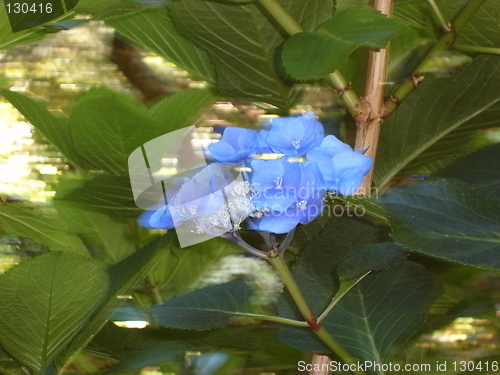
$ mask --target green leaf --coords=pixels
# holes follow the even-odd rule
[[[153,120],[162,125],[162,128],[165,133],[179,129],[193,124],[198,118],[203,110],[206,109],[218,99],[212,89],[190,89],[163,98],[150,108],[149,115]]]
[[[380,190],[384,189],[396,175],[425,172],[442,167],[444,163],[436,163],[448,159],[451,154],[455,155],[471,149],[464,147],[464,138],[476,134],[476,130],[499,125],[497,120],[500,115],[500,93],[498,89],[500,82],[500,56],[482,56],[478,57],[469,65],[450,78],[426,78],[421,84],[384,123],[381,133],[375,173],[375,180]]]
[[[498,168],[500,164],[500,144],[496,143],[480,149],[455,162],[437,173],[437,176],[442,177],[456,178],[466,183],[473,185],[473,188],[477,193],[482,194],[492,199],[500,199],[500,172]]]
[[[359,247],[378,239],[378,230],[369,224],[354,218],[334,217],[306,244],[293,268],[292,273],[314,313],[318,315],[327,307],[333,297],[337,284],[335,268]],[[279,314],[293,319],[297,317],[289,308],[292,302],[288,303],[281,299],[279,306]]]
[[[423,267],[412,262],[405,261],[396,267],[373,273],[369,275],[351,289],[340,301],[323,321],[325,327],[351,355],[364,361],[385,362],[392,350],[412,335],[423,322],[427,310],[432,302],[441,293],[441,288],[437,285],[434,277]],[[303,349],[322,352],[330,352],[310,330],[286,326],[281,333],[281,338],[289,345]]]
[[[183,0],[174,2],[171,8],[174,22],[183,35],[194,42],[198,47],[207,51],[216,69],[218,90],[224,95],[238,97],[253,101],[265,102],[276,106],[285,111],[290,107],[295,95],[291,92],[292,87],[280,77],[279,51],[285,39],[283,30],[276,28],[276,24],[270,20],[270,16],[254,3],[244,4],[232,4],[200,0]],[[332,13],[331,1],[312,0],[307,2],[300,0],[283,0],[282,4],[306,30],[313,29],[326,20]]]
[[[373,217],[387,221],[388,219],[388,214],[385,208],[378,200],[362,195],[341,196],[335,196],[334,203],[339,202],[345,205],[346,212],[350,212],[350,214],[359,217],[363,216],[367,214]],[[335,204],[330,204],[333,210],[335,210]],[[345,211],[341,211],[342,213]]]
[[[49,214],[16,204],[2,204],[0,207],[0,229],[7,234],[31,239],[34,241],[47,246],[52,250],[57,250],[69,252],[89,257],[88,250],[78,236],[71,232],[57,216],[53,214]]]
[[[54,204],[61,218],[72,231],[84,236],[90,243],[103,246],[103,252],[97,254],[93,254],[95,258],[107,263],[114,263],[130,255],[135,251],[135,247],[130,240],[128,233],[130,229],[129,225],[105,214],[74,203],[57,200]]]
[[[197,47],[180,33],[177,30],[172,23],[168,10],[164,9],[152,10],[148,9],[143,11],[128,15],[107,20],[107,24],[114,28],[124,37],[133,43],[150,50],[170,61],[179,67],[186,70],[196,78],[204,80],[210,83],[215,83],[215,72],[209,57],[205,51]]]
[[[184,292],[196,286],[196,284],[207,271],[223,257],[241,250],[235,244],[229,241],[218,238],[215,238],[208,241],[185,248],[172,247],[167,252],[169,253],[155,266],[150,275],[150,281],[156,285],[161,286],[160,291],[163,297],[167,297]]]
[[[79,0],[77,6],[74,8],[80,13],[87,14],[91,14],[94,19],[106,19],[123,15],[129,13],[133,13],[145,8],[162,8],[170,2],[170,0],[149,0],[145,1],[141,0]]]
[[[162,305],[155,307],[154,312],[156,318],[161,325],[172,328],[195,329],[207,329],[224,326],[232,318],[239,315],[244,315],[243,311],[247,309],[249,299],[251,294],[251,290],[243,280],[235,280],[228,283],[202,288],[189,293],[173,297]]]
[[[284,45],[282,57],[286,72],[296,79],[307,80],[321,78],[341,67],[346,61],[349,55],[361,45],[378,48],[384,48],[391,38],[407,30],[406,24],[399,20],[389,18],[371,7],[361,6],[348,8],[323,24],[316,32],[304,32],[293,35]]]
[[[383,242],[379,243],[373,243],[365,245],[359,248],[350,256],[346,259],[338,266],[337,273],[341,279],[348,280],[356,278],[370,271],[378,271],[393,266],[394,264],[402,262],[406,256],[404,249],[400,246],[392,242]]]
[[[63,116],[57,116],[49,112],[45,104],[28,96],[8,90],[1,90],[2,95],[14,105],[21,113],[50,143],[56,147],[75,164],[84,167],[89,167],[88,163],[75,152],[72,138],[70,130],[69,119]]]
[[[157,137],[191,124],[199,116],[201,111],[215,100],[213,93],[208,89],[190,90],[162,99],[149,110],[141,103],[129,96],[106,89],[100,88],[88,92],[73,108],[70,119],[72,137],[74,141],[74,148],[79,155],[92,163],[94,169],[103,170],[115,175],[124,175],[128,173],[128,158],[133,151],[147,142]]]
[[[408,186],[390,193],[382,200],[391,215],[392,236],[397,242],[410,250],[444,260],[489,269],[498,269],[500,265],[500,228],[498,224],[500,220],[500,203],[476,194],[467,186],[457,181],[438,180],[424,182]]]
[[[1,6],[0,9],[0,49],[5,49],[13,47],[17,45],[25,44],[33,42],[41,39],[46,35],[41,29],[41,27],[26,30],[15,33],[13,33],[11,27],[5,7]]]
[[[172,246],[172,242],[174,237],[174,232],[171,232],[152,241],[147,245],[130,256],[119,262],[113,265],[108,269],[110,285],[104,298],[97,311],[91,318],[85,329],[80,332],[71,343],[65,354],[65,361],[71,358],[74,352],[79,350],[86,346],[91,339],[96,335],[110,317],[113,309],[122,302],[117,297],[129,294],[134,286],[145,277],[151,271],[155,264],[165,256],[165,250]]]
[[[8,16],[6,6],[0,6],[0,50],[2,50],[13,47],[18,45],[25,44],[37,41],[43,38],[48,32],[48,30],[44,30],[43,26],[39,26],[13,33],[11,25]],[[68,19],[72,18],[74,12],[71,12],[58,18],[58,21],[68,20]]]
[[[99,175],[88,182],[83,186],[64,193],[56,198],[82,204],[91,208],[98,209],[124,216],[136,217],[142,210],[135,203],[130,183],[129,176],[119,176]]]
[[[93,164],[94,168],[118,175],[128,173],[128,157],[132,151],[146,142],[165,133],[148,117],[146,107],[129,96],[101,88],[91,91],[78,101],[72,110],[70,119],[71,133],[74,140],[74,147],[77,153]]]
[[[9,271],[0,278],[0,298],[3,302],[0,306],[0,342],[12,357],[38,373],[43,374],[58,354],[63,350],[78,331],[86,322],[89,316],[102,301],[108,285],[108,278],[103,268],[93,261],[70,254],[68,253],[48,253],[22,263]]]

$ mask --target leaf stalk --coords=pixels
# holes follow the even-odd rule
[[[344,104],[353,117],[358,116],[362,110],[362,103],[359,97],[342,74],[341,72],[337,70],[329,75],[329,80],[334,88],[337,90]],[[302,27],[295,19],[282,5],[279,0],[257,0],[284,30],[291,36],[297,33],[304,31]]]
[[[282,280],[289,292],[297,307],[311,329],[341,360],[350,365],[353,365],[353,369],[357,369],[357,362],[333,337],[319,321],[309,306],[288,267],[284,259],[283,254],[277,254],[277,256],[268,259],[269,263],[276,269]],[[353,373],[357,375],[366,375],[365,372],[358,370],[354,370]]]

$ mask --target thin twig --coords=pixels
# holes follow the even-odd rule
[[[444,34],[439,40],[417,68],[410,78],[403,83],[385,103],[386,112],[385,113],[386,116],[390,115],[409,94],[414,91],[420,82],[424,77],[424,73],[428,70],[428,65],[434,55],[438,52],[444,51],[454,44],[458,34],[465,25],[486,0],[470,0],[458,14],[450,24],[450,31],[444,33]]]
[[[452,31],[452,28],[450,24],[445,18],[438,6],[435,0],[428,0],[430,6],[437,18],[441,25],[441,27],[444,32],[448,32]]]

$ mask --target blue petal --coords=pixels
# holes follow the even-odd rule
[[[149,210],[142,212],[138,219],[138,223],[143,227],[151,229],[171,229],[175,227],[175,225],[170,212],[170,210],[167,206],[157,210]]]
[[[332,135],[327,135],[322,141],[320,146],[312,150],[315,151],[320,151],[332,157],[338,153],[346,151],[352,151],[351,147],[345,143],[344,143]]]
[[[274,188],[276,185],[276,180],[283,177],[284,169],[285,167],[282,161],[278,159],[278,160],[251,160],[252,176],[252,186],[259,191],[262,191],[268,188]]]
[[[372,158],[361,154],[357,152],[342,152],[332,157],[333,164],[336,171],[339,174],[345,173],[349,171],[357,171],[363,174],[363,175],[367,174],[370,170],[373,162]]]
[[[256,131],[252,129],[230,127],[226,128],[220,141],[209,146],[208,150],[210,153],[217,161],[227,163],[238,163],[243,161],[248,158],[251,154],[258,152],[259,144],[258,136]]]
[[[324,130],[322,124],[318,121],[316,117],[311,111],[304,115],[297,117],[282,117],[273,119],[271,129],[268,133],[266,141],[274,152],[281,153],[290,156],[303,156],[311,149],[320,145],[324,135]]]
[[[299,217],[296,215],[290,215],[287,213],[282,213],[270,212],[266,214],[266,215],[259,219],[252,219],[249,225],[250,229],[266,232],[274,233],[278,234],[287,233],[297,226],[299,222]]]
[[[253,203],[257,210],[262,210],[267,209],[273,211],[279,212],[283,212],[287,210],[297,199],[295,190],[275,189],[267,189],[264,191],[260,192],[252,199],[252,203]]]

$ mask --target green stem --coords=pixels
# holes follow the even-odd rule
[[[362,105],[361,101],[341,72],[336,71],[330,74],[329,79],[334,88],[338,91],[340,96],[349,112],[355,117],[361,113]],[[295,19],[281,4],[279,0],[257,0],[284,30],[291,36],[299,32],[303,32],[303,28],[301,26]]]
[[[496,47],[489,47],[481,46],[467,45],[455,44],[453,47],[454,49],[465,52],[478,53],[493,54],[500,55],[500,48]]]
[[[451,29],[451,25],[447,22],[437,4],[435,0],[428,0],[429,3],[437,18],[441,25],[443,31],[445,32],[449,32],[453,29]]]
[[[448,49],[456,40],[457,35],[465,25],[486,0],[470,0],[464,7],[450,24],[449,31],[444,33],[444,34],[413,73],[412,78],[406,81],[399,87],[385,104],[387,109],[386,114],[387,116],[397,108],[400,102],[404,100],[409,94],[415,90],[428,68],[429,61],[436,53]]]
[[[307,303],[295,280],[290,272],[282,254],[276,254],[277,256],[271,256],[268,260],[277,271],[288,290],[297,307],[311,329],[341,360],[348,364],[353,366],[354,371],[351,371],[357,375],[366,375],[364,371],[357,370],[357,361],[338,343],[318,320]]]

